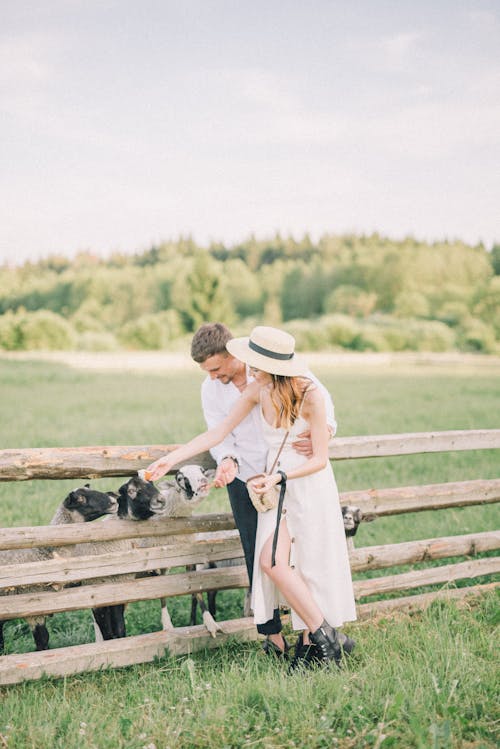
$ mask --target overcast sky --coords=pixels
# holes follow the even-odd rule
[[[0,260],[21,260],[57,253],[71,255],[84,248],[100,253],[141,251],[156,242],[189,233],[203,245],[212,240],[233,243],[254,233],[261,238],[279,232],[292,235],[375,231],[397,238],[410,234],[423,239],[461,238],[469,242],[500,243],[500,0],[122,0],[0,0]]]

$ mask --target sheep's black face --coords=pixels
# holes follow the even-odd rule
[[[84,487],[73,490],[65,499],[63,503],[64,507],[69,511],[79,513],[83,522],[91,521],[107,514],[116,514],[118,507],[117,495],[111,492],[107,493],[97,491],[90,489],[90,485],[85,485]]]
[[[356,533],[363,516],[362,512],[359,508],[350,506],[342,506],[342,514],[344,525],[345,534],[350,537],[354,536]]]
[[[119,492],[119,508],[118,513],[119,517],[128,517],[137,520],[144,520],[150,518],[154,515],[162,512],[165,506],[165,501],[158,490],[152,482],[145,481],[137,477],[133,477],[125,484],[120,487]]]

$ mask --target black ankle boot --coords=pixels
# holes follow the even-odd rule
[[[298,638],[295,646],[294,657],[290,664],[289,669],[290,672],[303,669],[308,669],[318,664],[319,659],[317,653],[317,648],[312,642],[304,643],[302,632]]]
[[[335,661],[337,665],[340,665],[342,653],[337,631],[324,620],[320,627],[314,632],[310,634],[311,641],[316,645],[318,658],[324,662]]]
[[[267,637],[263,643],[262,648],[265,654],[269,656],[273,656],[279,658],[288,659],[289,655],[290,645],[283,635],[284,649],[282,649],[273,642]]]

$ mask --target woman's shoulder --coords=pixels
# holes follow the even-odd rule
[[[319,388],[316,383],[310,381],[305,384],[303,399],[303,410],[307,413],[308,410],[313,409],[323,404],[324,400]]]
[[[252,380],[247,386],[243,392],[242,397],[246,398],[255,402],[257,404],[260,400],[260,395],[263,388],[258,382]]]

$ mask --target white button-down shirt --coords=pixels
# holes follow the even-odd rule
[[[239,468],[238,478],[245,481],[250,477],[265,470],[267,453],[268,449],[263,436],[260,409],[260,405],[256,405],[252,410],[226,437],[223,441],[209,451],[218,465],[224,457],[229,455],[236,457],[239,463]],[[238,388],[231,382],[225,384],[218,380],[207,377],[202,384],[201,391],[202,407],[207,427],[210,429],[218,425],[229,413],[241,394]],[[306,375],[324,392],[327,421],[334,435],[337,427],[332,399],[325,387],[310,372]],[[253,379],[247,371],[247,378],[249,382]]]

